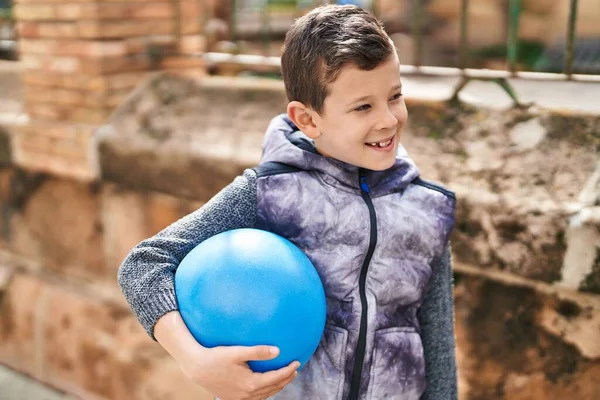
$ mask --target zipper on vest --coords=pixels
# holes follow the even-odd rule
[[[361,169],[359,173],[359,182],[361,190],[361,195],[367,206],[369,211],[370,223],[370,232],[369,247],[362,266],[359,279],[359,289],[361,304],[361,315],[359,333],[356,349],[351,381],[349,400],[357,400],[359,396],[359,392],[366,347],[367,319],[366,279],[369,265],[373,255],[377,242],[377,223],[375,210],[370,195],[370,190],[363,170]]]

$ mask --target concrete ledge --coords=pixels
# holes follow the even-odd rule
[[[99,156],[102,179],[116,182],[133,187],[160,191],[194,199],[205,200],[213,195],[246,168],[256,165],[259,161],[263,134],[269,122],[277,113],[285,112],[285,94],[271,85],[242,85],[226,79],[208,79],[200,82],[164,74],[160,74],[149,79],[132,94],[128,101],[115,111],[108,125],[98,130]]]
[[[457,209],[457,225],[452,238],[457,259],[480,267],[506,271],[525,278],[578,289],[584,279],[595,283],[588,275],[597,269],[587,266],[581,271],[581,247],[575,251],[568,234],[569,220],[583,205],[578,197],[597,167],[597,149],[600,144],[600,121],[599,117],[567,114],[538,109],[513,109],[500,111],[445,101],[408,98],[409,124],[402,141],[419,167],[424,178],[440,182],[455,190],[459,198]],[[134,188],[163,192],[176,196],[206,201],[244,169],[255,165],[259,160],[264,130],[273,116],[285,110],[286,100],[281,82],[267,80],[207,78],[200,82],[161,73],[150,78],[114,113],[109,124],[98,133],[103,179]],[[563,279],[564,270],[579,280],[575,287],[572,279]],[[570,245],[571,250],[565,262],[565,256]],[[595,291],[595,284],[585,286]]]

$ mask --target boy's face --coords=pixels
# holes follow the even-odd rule
[[[322,114],[313,113],[314,132],[309,135],[314,139],[318,151],[325,156],[334,158],[356,166],[372,170],[385,170],[394,164],[398,147],[407,119],[407,109],[401,93],[401,84],[398,58],[395,53],[389,59],[371,71],[364,71],[353,65],[349,65],[343,68],[338,77],[329,87],[330,93],[325,100]]]

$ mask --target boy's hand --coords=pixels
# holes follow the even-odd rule
[[[280,391],[295,378],[299,363],[295,362],[278,370],[261,373],[255,373],[247,366],[247,361],[256,360],[266,360],[276,358],[279,349],[268,346],[258,346],[250,347],[234,346],[207,348],[200,345],[191,334],[177,311],[173,311],[160,318],[154,329],[154,335],[157,340],[179,364],[184,374],[194,382],[222,400],[262,400],[274,395]],[[270,349],[276,350],[273,354]]]
[[[208,349],[201,347],[196,355],[191,354],[181,364],[182,370],[192,381],[201,386],[222,400],[262,400],[272,396],[280,391],[295,378],[299,363],[295,362],[278,370],[261,373],[255,373],[247,366],[247,361],[256,360],[268,360],[276,357],[278,353],[277,349],[267,346],[243,347],[233,346],[231,347],[219,347]],[[275,350],[274,354],[270,350]]]

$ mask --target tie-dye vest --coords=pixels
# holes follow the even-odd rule
[[[265,139],[262,163],[256,170],[258,175],[257,185],[258,227],[278,234],[292,241],[308,255],[320,274],[327,296],[327,324],[319,348],[294,381],[274,398],[288,400],[389,399],[418,400],[426,388],[424,360],[417,313],[432,273],[430,265],[434,259],[442,255],[454,223],[455,198],[453,193],[420,179],[418,170],[401,147],[394,167],[382,172],[368,171],[319,155],[307,138],[301,134],[286,116],[279,116],[271,122]]]

